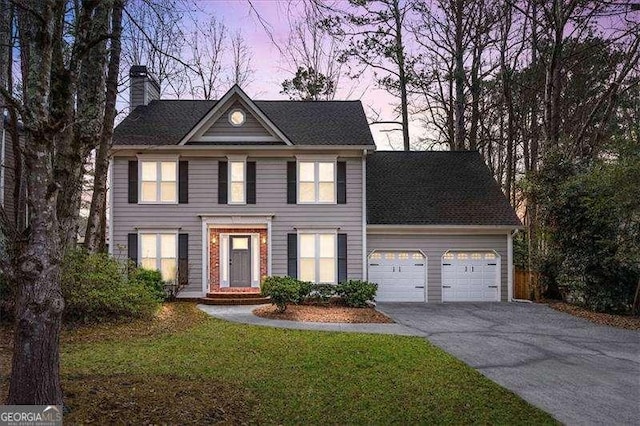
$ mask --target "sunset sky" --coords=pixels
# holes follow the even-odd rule
[[[296,14],[299,2],[290,2],[270,0],[254,0],[253,4],[263,22],[262,24],[247,1],[235,0],[217,0],[213,1],[198,1],[197,5],[202,9],[202,16],[210,15],[225,23],[230,35],[240,30],[251,50],[253,59],[252,67],[255,71],[252,84],[242,88],[254,99],[286,99],[287,97],[280,93],[282,80],[293,77],[292,67],[286,62],[272,42],[263,24],[267,24],[274,39],[283,49],[286,44],[289,36],[288,10]],[[362,101],[367,115],[374,116],[373,110],[382,112],[381,119],[389,120],[397,118],[393,110],[397,103],[396,99],[384,91],[376,88],[371,73],[358,80],[352,80],[345,76],[341,79],[335,100],[358,99]],[[400,149],[402,144],[401,139],[401,132],[383,132],[379,130],[398,128],[392,125],[376,125],[371,128],[379,149]],[[421,131],[420,125],[411,125],[412,137]],[[222,94],[229,88],[224,87]]]

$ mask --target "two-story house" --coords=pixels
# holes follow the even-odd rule
[[[361,103],[357,101],[265,101],[251,99],[236,85],[218,100],[158,100],[159,87],[142,66],[131,68],[131,113],[115,129],[111,166],[109,239],[111,253],[128,257],[144,267],[160,270],[165,279],[177,278],[188,285],[179,296],[190,298],[213,298],[227,292],[258,293],[263,276],[287,275],[311,282],[337,283],[347,279],[365,279],[379,283],[377,301],[510,301],[512,277],[512,234],[522,225],[477,152],[377,152]]]

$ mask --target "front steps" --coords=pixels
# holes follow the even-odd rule
[[[206,297],[200,298],[199,303],[207,305],[257,305],[269,303],[270,299],[267,297],[262,297],[260,293],[256,292],[249,293],[229,292],[214,292],[212,293],[207,293]]]

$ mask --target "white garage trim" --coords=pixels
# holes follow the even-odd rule
[[[424,293],[424,297],[423,302],[428,302],[428,256],[423,250],[419,249],[411,248],[406,249],[374,249],[366,256],[367,260],[367,274],[370,279],[369,263],[372,255],[376,253],[398,253],[402,252],[413,253],[420,253],[424,258],[424,268],[425,272],[424,277],[424,288],[423,286]]]
[[[502,298],[502,287],[503,285],[501,275],[502,261],[502,257],[495,249],[466,249],[450,249],[445,251],[441,257],[441,298],[442,302],[461,302],[468,301],[472,302],[489,301],[501,302]],[[457,255],[463,253],[470,255],[466,262],[479,261],[486,261],[486,259],[473,259],[472,254],[480,254],[485,255],[491,252],[495,257],[495,269],[493,279],[494,286],[493,284],[488,287],[496,288],[497,298],[490,300],[485,298],[484,294],[480,300],[447,300],[445,296],[445,289],[451,288],[451,285],[445,286],[445,266],[451,266],[457,265]],[[447,264],[445,265],[445,257],[449,254],[453,255],[456,254],[455,258],[446,260]],[[481,288],[485,286],[484,278],[484,274],[481,278]],[[467,266],[465,266],[465,275],[467,272]],[[456,273],[452,271],[448,273]],[[471,269],[473,270],[473,265]]]

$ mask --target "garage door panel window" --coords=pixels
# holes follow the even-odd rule
[[[337,262],[336,253],[336,234],[314,233],[301,233],[299,236],[299,246],[300,280],[321,283],[336,283]]]

